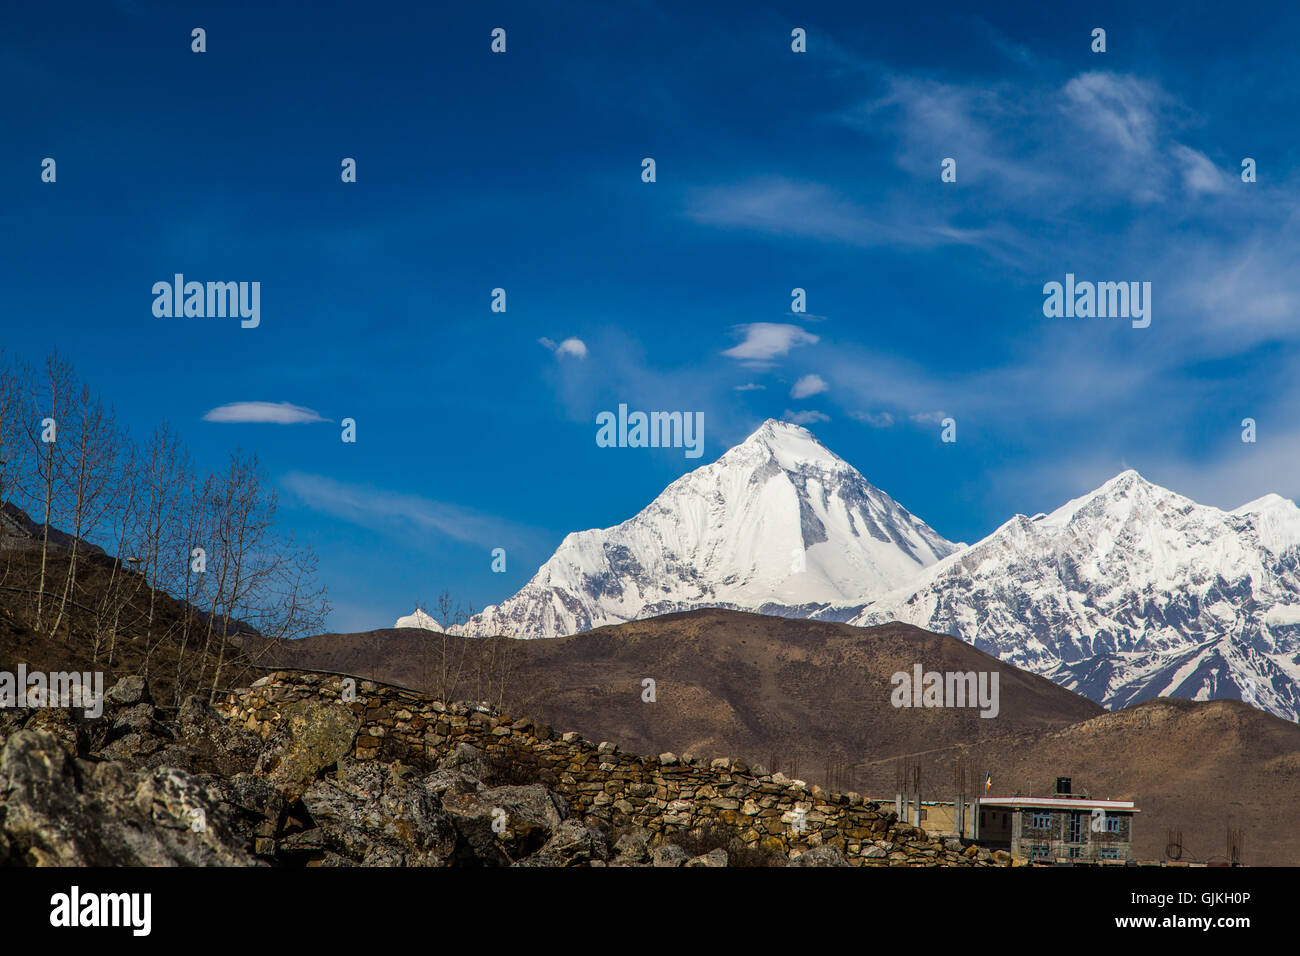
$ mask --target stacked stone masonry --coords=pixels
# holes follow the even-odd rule
[[[266,738],[275,730],[283,708],[298,701],[313,700],[349,708],[361,721],[351,752],[353,759],[403,763],[422,769],[432,769],[462,742],[480,750],[519,779],[537,780],[559,794],[577,817],[603,829],[641,826],[658,838],[673,831],[721,827],[735,830],[745,844],[792,855],[819,846],[833,846],[854,866],[1005,866],[1005,855],[952,839],[933,839],[921,829],[899,823],[894,812],[853,793],[834,793],[728,758],[708,760],[671,754],[643,757],[626,753],[610,743],[593,744],[576,733],[559,734],[529,719],[513,719],[483,704],[445,703],[416,693],[370,681],[312,672],[276,671],[247,687],[230,691],[217,707],[223,715]]]

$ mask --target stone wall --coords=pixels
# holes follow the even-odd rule
[[[312,672],[275,671],[246,688],[231,690],[217,706],[223,715],[266,738],[274,732],[286,707],[307,700],[347,707],[361,722],[349,755],[357,761],[399,762],[431,770],[462,742],[482,751],[515,782],[535,781],[546,785],[568,802],[571,811],[589,825],[605,830],[644,826],[658,842],[679,832],[718,827],[734,830],[747,846],[794,855],[821,845],[836,848],[851,864],[873,866],[999,865],[1005,856],[953,839],[931,839],[923,830],[899,823],[893,811],[853,793],[834,793],[728,758],[708,760],[671,754],[643,757],[622,752],[612,743],[595,744],[574,733],[559,734],[526,718],[515,720],[484,705],[441,702],[409,691],[368,681]]]

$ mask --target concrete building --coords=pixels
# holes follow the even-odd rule
[[[1122,863],[1133,859],[1133,821],[1138,811],[1134,802],[1093,799],[1084,794],[1071,793],[1071,778],[1058,778],[1055,795],[1047,797],[1020,796],[1008,797],[983,797],[978,800],[978,841],[986,847],[1009,850],[1014,858],[1030,862],[1081,862]]]

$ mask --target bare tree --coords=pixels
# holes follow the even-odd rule
[[[257,459],[237,452],[231,455],[230,466],[217,485],[216,501],[222,503],[215,520],[215,543],[220,566],[215,610],[220,616],[220,638],[210,697],[215,700],[235,621],[243,621],[267,637],[293,638],[321,625],[329,610],[324,591],[311,585],[317,562],[310,549],[298,549],[275,533],[274,523],[278,502],[274,491],[266,489]],[[213,623],[209,632],[215,636]]]
[[[26,425],[32,420],[30,371],[26,366],[9,360],[0,349],[0,511],[7,511],[30,492],[28,486],[28,467],[30,460],[30,445],[26,438]],[[4,569],[0,574],[0,584],[9,577],[10,563],[7,557]]]
[[[39,421],[34,415],[27,425],[28,440],[36,461],[36,472],[42,509],[41,557],[34,625],[40,630],[45,606],[45,593],[50,551],[50,531],[57,512],[61,510],[64,497],[64,460],[58,440],[59,420],[73,385],[73,372],[68,362],[53,352],[47,356],[33,402]]]
[[[440,650],[438,679],[435,695],[445,701],[455,700],[465,673],[468,643],[464,638],[458,638],[448,633],[450,628],[468,619],[454,600],[449,591],[445,589],[436,599],[437,612],[442,631],[438,640]]]
[[[109,512],[105,530],[105,541],[114,547],[117,558],[111,563],[108,579],[97,601],[94,625],[94,660],[98,663],[100,651],[107,641],[107,664],[112,666],[123,614],[139,590],[140,576],[126,573],[123,561],[136,548],[133,533],[138,524],[138,486],[135,449],[128,444],[124,451],[122,467],[117,475],[113,490],[114,506]]]
[[[177,704],[181,702],[183,688],[187,686],[185,667],[191,637],[197,625],[203,624],[196,612],[206,594],[207,579],[205,542],[210,542],[213,517],[210,496],[205,493],[206,482],[189,471],[186,476],[186,487],[180,499],[182,538],[184,542],[184,563],[183,575],[177,583],[179,596],[184,609],[181,622],[175,691]],[[193,685],[197,689],[201,683],[201,673]]]
[[[187,486],[188,461],[179,439],[165,421],[155,429],[142,454],[141,490],[143,527],[141,537],[143,571],[150,590],[146,635],[146,641],[152,641],[158,594],[164,586],[173,585],[180,574],[180,561],[187,560],[181,553],[182,543],[180,495]]]
[[[176,432],[166,422],[155,429],[142,450],[133,444],[101,397],[77,379],[68,361],[51,352],[38,372],[0,353],[0,507],[16,521],[21,508],[38,531],[22,545],[29,553],[7,552],[0,581],[21,577],[5,589],[33,596],[16,615],[32,630],[70,640],[84,634],[95,661],[114,666],[129,639],[132,652],[141,649],[145,675],[160,647],[175,655],[175,688],[178,700],[183,688],[216,692],[232,654],[236,654],[234,638],[246,625],[271,638],[295,638],[322,628],[329,607],[324,589],[317,584],[317,556],[275,529],[277,500],[254,458],[236,451],[219,475],[198,475]],[[116,554],[112,561],[88,556],[90,541]],[[195,560],[196,548],[204,549],[204,561]]]
[[[118,460],[122,453],[123,439],[111,415],[99,396],[82,383],[69,402],[65,420],[68,426],[63,438],[67,448],[70,512],[72,537],[62,594],[50,633],[54,637],[66,615],[70,601],[75,601],[79,557],[82,549],[82,537],[99,530],[108,516],[112,501],[110,494],[113,476],[118,472]]]

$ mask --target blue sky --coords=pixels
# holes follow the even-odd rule
[[[634,514],[675,477],[723,452],[768,417],[794,418],[946,537],[973,542],[1014,514],[1049,510],[1127,468],[1202,502],[1230,508],[1267,492],[1300,495],[1299,274],[1296,9],[1290,6],[1100,4],[1063,12],[1041,3],[965,6],[606,4],[117,3],[10,5],[0,16],[2,345],[30,361],[56,346],[111,399],[137,436],[166,417],[209,468],[237,444],[256,452],[278,485],[286,527],[318,549],[338,631],[381,626],[444,588],[479,607],[513,594],[569,531],[612,525]],[[1044,318],[1042,285],[1070,272],[1085,280],[1152,282],[1152,326],[1138,330],[1125,320]],[[678,449],[599,449],[594,416],[618,406],[705,413],[705,456],[691,461]],[[261,282],[261,326],[243,330],[236,319],[155,318],[151,285],[180,272],[189,279]],[[243,402],[291,403],[324,420],[295,424],[205,422],[213,408]],[[941,443],[938,418],[957,420],[958,442]],[[343,417],[358,421],[357,444],[338,440]],[[807,314],[791,314],[792,288],[807,289]],[[490,572],[492,548],[507,548],[507,573]],[[357,159],[357,183],[340,182],[342,158]],[[957,183],[940,182],[942,158],[957,159]],[[1240,441],[1242,418],[1258,421],[1258,443]],[[191,28],[207,30],[207,53],[191,53]],[[492,28],[507,30],[507,53],[489,51]],[[42,158],[57,160],[57,183],[40,182]],[[790,51],[792,28],[807,30],[807,53]],[[1090,52],[1092,28],[1107,30],[1107,52]],[[1241,182],[1242,158],[1257,160],[1258,182]],[[507,290],[507,312],[489,310],[494,287]],[[642,158],[656,159],[657,182],[641,182]]]

